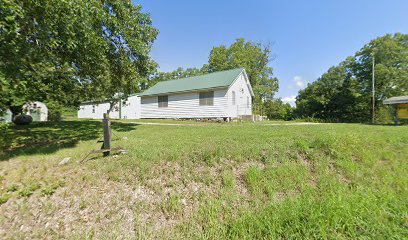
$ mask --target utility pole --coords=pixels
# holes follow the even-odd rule
[[[374,51],[372,54],[372,124],[376,123],[375,122],[375,60]]]

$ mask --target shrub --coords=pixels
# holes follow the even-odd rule
[[[3,132],[7,130],[8,126],[8,124],[6,123],[1,123],[0,121],[0,132]]]
[[[48,114],[48,121],[58,122],[61,121],[61,113],[62,109],[60,105],[56,103],[52,102],[47,102]]]
[[[31,116],[30,115],[26,115],[22,114],[23,115],[18,115],[13,118],[13,123],[15,123],[17,125],[26,125],[30,124],[33,120]]]
[[[48,121],[58,122],[61,121],[62,117],[61,119],[61,112],[53,110],[50,111],[49,109],[48,116]]]

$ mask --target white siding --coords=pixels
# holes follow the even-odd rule
[[[103,114],[107,112],[109,108],[109,103],[86,103],[88,104],[84,104],[80,105],[80,107],[78,111],[78,118],[86,118],[97,119],[101,119],[103,118]],[[111,112],[110,116],[111,118],[113,114]]]
[[[228,90],[228,97],[229,95],[228,102],[229,116],[232,117],[236,117],[240,115],[251,115],[252,113],[252,97],[250,88],[248,86],[248,81],[245,76],[242,72],[239,77],[236,80],[230,87]],[[235,105],[233,105],[233,96],[232,92],[234,91],[235,93]]]
[[[140,97],[136,96],[132,96],[128,98],[128,100],[124,103],[122,103],[122,107],[121,118],[126,119],[140,119],[141,117],[141,101]]]
[[[81,104],[78,113],[78,118],[82,118],[101,119],[103,118],[103,114],[107,112],[109,108],[110,104],[109,102],[102,102],[100,103],[91,103]],[[130,96],[124,105],[122,101],[121,118],[128,119],[140,119],[140,97],[136,96]],[[110,118],[119,119],[119,104],[116,104],[113,109],[109,114]]]
[[[168,94],[168,107],[162,108],[158,108],[158,96],[150,96],[142,97],[141,104],[141,117],[144,118],[209,118],[228,117],[228,104],[227,89],[222,89],[214,90],[214,102],[213,106],[199,106],[199,92],[194,92],[174,94]]]

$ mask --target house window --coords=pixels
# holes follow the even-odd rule
[[[251,107],[250,106],[250,99],[248,95],[247,97],[247,108]]]
[[[92,113],[95,113],[95,105],[92,105]]]
[[[200,92],[199,95],[199,105],[202,106],[213,106],[214,104],[214,92],[212,91],[208,92]]]
[[[236,105],[236,95],[235,91],[232,91],[232,105]]]
[[[158,96],[158,106],[159,108],[163,108],[168,107],[168,96]]]

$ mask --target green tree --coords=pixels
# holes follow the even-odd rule
[[[281,120],[291,120],[293,117],[293,107],[288,103],[283,103],[283,101],[279,98],[277,99],[271,99],[264,102],[264,111],[268,119]]]
[[[376,112],[383,108],[382,101],[387,98],[394,96],[407,95],[408,93],[408,34],[397,33],[392,35],[390,34],[374,39],[367,44],[359,51],[355,54],[355,64],[353,68],[353,73],[359,81],[358,90],[362,95],[361,101],[357,104],[364,104],[369,116],[370,116],[372,109],[372,68],[373,56],[375,60],[375,90]]]
[[[303,90],[299,91],[296,103],[297,107],[295,113],[299,117],[312,117],[335,121],[358,122],[366,122],[370,120],[372,108],[371,102],[372,82],[372,65],[373,55],[375,58],[375,74],[376,78],[375,87],[376,111],[381,111],[383,116],[386,108],[382,105],[382,100],[389,97],[401,95],[406,95],[408,92],[408,35],[399,34],[387,35],[373,40],[356,53],[354,57],[350,57],[336,66],[331,68],[316,81],[310,84]]]
[[[157,34],[157,30],[151,26],[151,20],[148,14],[141,12],[141,6],[134,6],[130,0],[93,0],[89,1],[75,0],[60,1],[56,0],[3,0],[0,6],[0,71],[6,80],[8,93],[4,94],[2,86],[0,95],[6,95],[6,99],[1,102],[9,107],[20,105],[28,100],[37,100],[47,102],[53,102],[67,106],[75,106],[85,99],[100,99],[104,98],[115,99],[117,92],[125,97],[129,94],[139,90],[139,86],[157,66],[149,57],[151,45]]]
[[[273,68],[268,65],[272,58],[270,45],[262,45],[261,43],[245,42],[245,39],[239,38],[229,48],[223,45],[212,48],[209,58],[209,63],[203,67],[210,72],[212,72],[242,67],[245,68],[254,91],[255,97],[254,102],[256,106],[262,104],[262,100],[271,99],[278,90],[278,79],[273,76]]]
[[[158,82],[162,81],[180,79],[180,78],[184,78],[201,75],[206,73],[206,72],[203,67],[199,69],[197,68],[190,68],[184,69],[180,67],[175,70],[171,72],[157,72],[151,76],[147,86],[145,88],[152,86]]]
[[[332,67],[316,81],[310,84],[305,89],[300,90],[296,101],[296,105],[297,107],[295,112],[298,117],[311,117],[337,121],[350,121],[355,118],[357,111],[358,113],[362,110],[353,105],[355,102],[359,101],[361,95],[356,91],[357,85],[357,81],[353,76],[351,70],[355,63],[353,58],[349,57],[348,59],[337,66]]]

